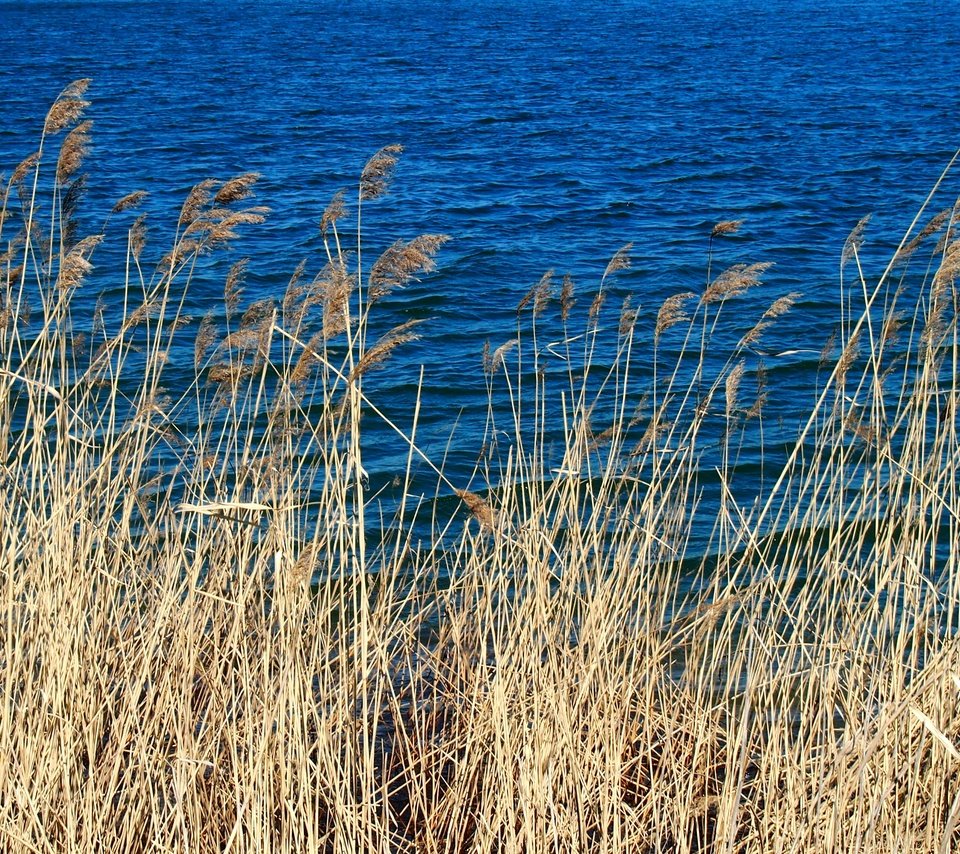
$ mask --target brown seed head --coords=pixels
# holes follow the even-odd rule
[[[419,339],[420,335],[411,331],[423,321],[416,319],[399,325],[389,331],[365,352],[349,376],[350,381],[355,381],[365,374],[382,366],[394,349],[403,344]]]
[[[225,280],[224,295],[224,304],[228,320],[238,309],[242,286],[249,258],[241,258],[232,265]]]
[[[599,318],[599,315],[606,300],[607,292],[602,289],[595,295],[588,313],[588,324],[591,328],[595,328]]]
[[[87,119],[68,133],[63,142],[58,160],[56,176],[57,180],[61,185],[71,177],[79,169],[83,159],[89,152],[89,132],[92,125],[91,121]]]
[[[315,285],[323,307],[322,326],[326,341],[346,330],[349,313],[350,298],[355,286],[355,277],[349,273],[344,265],[343,264],[327,265],[318,278]],[[311,301],[311,296],[304,303],[305,310]]]
[[[572,278],[568,272],[563,278],[561,288],[560,298],[561,320],[565,323],[568,319],[571,309],[575,303],[574,296],[574,283]]]
[[[760,278],[765,271],[771,267],[772,263],[767,262],[748,265],[744,264],[736,264],[724,271],[714,279],[706,289],[702,297],[702,303],[708,304],[741,295],[746,291],[760,283]]]
[[[55,135],[79,119],[84,109],[88,106],[90,102],[82,99],[91,81],[88,77],[73,82],[61,93],[48,112],[44,124],[44,135]]]
[[[895,264],[903,263],[910,258],[923,241],[935,233],[939,232],[950,219],[952,213],[951,209],[944,209],[933,216],[923,228],[906,244],[898,251],[894,259]]]
[[[655,338],[659,338],[664,331],[674,325],[688,320],[689,316],[684,307],[685,303],[696,297],[695,293],[688,291],[671,296],[666,299],[659,309],[655,326]]]
[[[209,312],[201,321],[194,343],[195,358],[194,363],[196,369],[199,369],[207,353],[217,340],[218,332],[213,317],[213,313]]]
[[[322,237],[326,237],[330,228],[335,227],[335,223],[345,214],[344,191],[340,189],[331,199],[324,211],[320,221],[320,229]]]
[[[112,214],[118,214],[130,209],[134,208],[140,205],[147,196],[148,192],[140,190],[130,193],[121,198],[114,206],[112,210]]]
[[[744,220],[725,220],[715,224],[711,231],[710,235],[711,239],[726,235],[735,234],[743,224]]]
[[[637,317],[638,310],[632,306],[632,299],[629,295],[624,299],[621,311],[619,325],[619,335],[626,336],[633,332]]]
[[[135,259],[139,260],[145,245],[146,239],[146,214],[141,214],[133,223],[128,233],[129,246],[131,253]]]
[[[455,493],[464,503],[480,524],[481,530],[492,531],[495,524],[495,515],[493,509],[485,499],[478,495],[467,490],[455,489]]]
[[[601,278],[605,280],[608,276],[630,268],[631,264],[629,253],[633,247],[633,243],[627,243],[616,252],[608,263]]]
[[[187,225],[194,222],[200,214],[201,210],[209,204],[213,190],[218,183],[212,179],[206,179],[192,188],[185,199],[178,222],[179,226]]]
[[[725,393],[726,415],[728,422],[732,417],[737,405],[738,394],[740,385],[744,374],[744,362],[740,361],[728,374],[725,381]]]
[[[23,181],[27,174],[34,169],[39,161],[40,153],[34,152],[18,164],[15,168],[11,176],[10,181],[10,186],[19,186]]]
[[[93,266],[88,259],[102,239],[102,235],[91,235],[81,240],[62,258],[57,280],[57,286],[59,290],[67,290],[79,286],[84,276],[92,270]]]
[[[407,243],[398,240],[383,253],[372,266],[370,271],[368,297],[371,303],[375,303],[393,289],[405,287],[417,274],[430,272],[435,269],[434,256],[440,247],[449,239],[447,235],[433,234],[424,234]]]
[[[850,233],[845,241],[841,256],[841,267],[845,266],[849,261],[857,255],[864,241],[864,236],[866,228],[871,218],[871,214],[868,214],[861,219]]]
[[[510,352],[518,343],[518,339],[511,339],[498,347],[493,353],[489,361],[489,366],[485,366],[486,372],[492,375],[503,365],[506,354]]]
[[[361,174],[360,185],[360,200],[372,200],[384,194],[387,190],[388,183],[398,161],[398,155],[403,151],[402,146],[395,144],[382,148],[371,157],[366,164]]]
[[[225,182],[214,196],[213,200],[216,205],[228,205],[234,202],[250,197],[253,193],[252,187],[261,177],[259,173],[252,172],[240,175]]]

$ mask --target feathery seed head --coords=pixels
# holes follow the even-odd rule
[[[179,226],[188,225],[197,220],[203,208],[209,204],[213,190],[218,183],[213,179],[205,179],[192,188],[185,199],[178,222]]]
[[[561,288],[560,298],[561,320],[565,323],[568,319],[571,309],[575,303],[574,296],[574,283],[572,278],[568,272],[563,278]]]
[[[112,214],[118,214],[136,207],[147,197],[148,193],[142,190],[130,193],[121,198],[112,209]]]
[[[373,304],[395,288],[402,288],[420,273],[428,273],[435,269],[433,257],[441,246],[449,239],[446,235],[432,234],[424,234],[407,243],[399,239],[383,253],[372,266],[370,271],[368,298]]]
[[[734,234],[738,231],[743,224],[744,220],[725,220],[717,223],[713,226],[710,235],[711,239],[722,236]]]
[[[690,300],[696,298],[696,293],[688,291],[673,295],[667,298],[659,309],[655,326],[655,338],[658,339],[663,332],[670,327],[690,319],[683,305]]]
[[[741,295],[749,289],[759,284],[761,275],[773,265],[769,262],[748,265],[744,264],[736,264],[724,271],[715,278],[706,289],[701,299],[702,303],[709,304]]]
[[[618,329],[621,336],[626,336],[633,332],[638,314],[638,310],[632,306],[632,299],[629,295],[624,299],[621,311],[619,325]]]
[[[88,259],[102,239],[102,235],[91,235],[81,240],[62,258],[57,279],[57,289],[62,290],[68,290],[79,286],[84,276],[92,270],[93,266]]]
[[[210,312],[205,315],[200,324],[194,343],[194,353],[195,357],[194,362],[195,368],[198,369],[207,353],[216,341],[218,333],[213,317],[213,313]]]
[[[864,241],[864,236],[866,228],[871,218],[871,214],[867,214],[860,220],[848,236],[844,244],[841,256],[841,267],[845,266],[849,261],[857,255]]]
[[[224,301],[226,313],[228,320],[237,310],[242,289],[242,284],[245,277],[246,268],[249,260],[248,258],[241,258],[232,265],[225,280]]]
[[[364,201],[374,199],[384,194],[387,190],[388,183],[398,162],[398,156],[403,150],[402,146],[395,144],[383,147],[368,160],[361,174],[360,183],[360,198]]]
[[[11,186],[20,186],[27,174],[34,169],[39,161],[40,153],[34,152],[18,164],[15,168],[12,174],[9,182]]]
[[[631,264],[629,253],[634,244],[630,242],[621,247],[612,257],[605,268],[602,279],[606,279],[608,276],[630,268]]]
[[[726,415],[729,422],[736,408],[739,389],[745,369],[743,361],[740,361],[728,374],[725,381],[725,393]]]
[[[495,524],[495,515],[493,509],[485,499],[478,495],[467,490],[455,489],[454,492],[464,503],[479,523],[481,527],[481,530],[492,531]]]
[[[214,203],[220,205],[228,205],[234,202],[250,197],[253,193],[252,187],[261,177],[260,173],[250,172],[233,178],[225,182],[216,193],[213,198]]]
[[[131,253],[135,259],[139,260],[146,242],[146,214],[141,214],[133,223],[128,233],[128,240]]]
[[[84,157],[89,153],[89,133],[93,121],[87,120],[74,127],[67,135],[61,147],[57,165],[56,176],[57,182],[62,185],[79,169]]]
[[[519,343],[517,338],[509,340],[497,348],[493,353],[489,360],[489,365],[484,364],[486,372],[491,375],[495,373],[503,365],[506,355]]]
[[[334,195],[322,214],[320,222],[320,229],[322,237],[326,237],[330,228],[335,227],[335,223],[345,214],[344,191],[339,189]]]
[[[394,349],[403,344],[419,339],[419,334],[411,331],[423,321],[416,319],[401,324],[390,330],[365,352],[349,376],[350,381],[355,381],[365,374],[382,366]]]
[[[79,119],[83,112],[90,102],[82,99],[90,83],[90,78],[85,78],[73,82],[63,90],[49,110],[44,123],[44,135],[55,135]]]

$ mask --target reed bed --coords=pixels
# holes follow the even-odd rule
[[[412,322],[376,334],[380,301],[432,268],[444,235],[397,241],[374,261],[365,255],[360,212],[384,193],[400,149],[378,151],[350,194],[337,194],[319,219],[325,266],[296,272],[283,296],[245,303],[242,265],[223,253],[268,214],[252,201],[257,175],[200,183],[184,202],[172,243],[158,251],[146,238],[139,191],[119,201],[101,232],[80,234],[81,168],[89,137],[85,80],[62,92],[44,120],[40,148],[3,181],[0,270],[0,840],[7,851],[638,852],[950,852],[960,841],[960,648],[958,644],[957,333],[955,277],[960,268],[955,205],[930,220],[932,194],[889,265],[873,282],[860,267],[861,226],[842,249],[843,314],[837,344],[825,352],[820,389],[786,454],[750,501],[737,490],[735,457],[745,434],[763,427],[765,390],[746,357],[763,333],[794,305],[795,294],[774,300],[718,353],[713,340],[743,315],[727,306],[761,281],[766,266],[738,264],[665,301],[649,328],[630,305],[604,306],[613,278],[629,265],[628,247],[614,256],[589,299],[547,274],[518,306],[516,337],[485,349],[482,368],[489,392],[487,427],[473,480],[457,483],[417,445],[418,406],[407,424],[392,423],[378,406],[370,375],[420,332]],[[364,481],[365,434],[374,428],[401,437],[409,451],[404,487],[428,469],[454,513],[412,496],[384,514]],[[122,300],[94,304],[83,288],[103,243],[126,237]],[[193,277],[225,276],[223,311],[207,318],[186,317],[184,297]],[[186,347],[194,354],[193,381],[170,391],[165,378]],[[721,499],[702,502],[706,447]],[[692,546],[705,511],[714,519],[707,548]],[[713,228],[712,248],[740,226],[731,220]]]

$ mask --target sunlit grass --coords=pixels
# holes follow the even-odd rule
[[[417,444],[418,402],[401,425],[384,416],[367,380],[419,332],[412,322],[375,336],[371,321],[392,290],[433,269],[442,234],[396,242],[375,261],[362,254],[361,210],[383,193],[400,151],[392,146],[371,157],[355,190],[335,197],[320,219],[325,267],[298,271],[278,298],[244,302],[242,261],[225,265],[224,310],[205,319],[183,314],[191,278],[220,268],[209,262],[268,214],[251,201],[257,175],[201,183],[187,197],[171,244],[155,252],[136,213],[140,192],[120,200],[101,234],[78,234],[86,82],[66,89],[46,117],[40,152],[16,167],[4,186],[0,246],[0,572],[3,594],[0,640],[0,838],[8,851],[652,852],[950,851],[960,839],[958,569],[956,274],[960,268],[955,207],[930,220],[925,208],[876,282],[860,269],[861,227],[842,250],[844,305],[835,351],[825,350],[819,396],[796,429],[797,443],[748,503],[734,482],[739,442],[764,424],[765,389],[745,358],[770,324],[794,317],[795,294],[778,298],[755,318],[729,307],[766,272],[765,264],[737,264],[666,300],[646,329],[631,304],[604,306],[613,279],[629,265],[629,247],[616,254],[587,298],[548,275],[518,304],[516,335],[486,348],[482,366],[490,400],[474,478],[458,483]],[[400,501],[384,515],[365,481],[365,433],[399,433],[409,452]],[[98,304],[84,317],[79,297],[103,242],[126,236],[123,304]],[[708,545],[692,547],[706,463],[720,486]],[[172,353],[194,354],[193,383],[168,387]],[[454,514],[410,488],[426,470]],[[737,331],[728,353],[710,346],[719,327]],[[739,226],[728,221],[715,227],[711,245]]]

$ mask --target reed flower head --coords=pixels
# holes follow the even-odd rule
[[[717,223],[713,226],[710,235],[711,239],[722,236],[734,234],[738,231],[743,224],[744,220],[725,220]]]
[[[213,198],[213,202],[218,205],[228,205],[234,202],[245,199],[253,195],[253,186],[261,177],[259,173],[251,172],[240,175],[225,182],[216,193]]]
[[[757,286],[763,273],[771,267],[772,262],[749,264],[736,264],[719,274],[707,287],[702,297],[702,303],[709,304],[741,295],[751,288]]]
[[[122,197],[114,206],[111,212],[114,214],[118,214],[130,209],[134,208],[140,205],[147,196],[148,192],[140,190],[130,193]]]
[[[57,165],[56,178],[57,182],[62,185],[79,169],[85,156],[89,153],[89,132],[92,125],[92,121],[88,120],[78,125],[67,134],[61,147]]]
[[[361,174],[360,185],[360,198],[365,201],[377,198],[387,191],[388,184],[398,161],[398,156],[403,150],[402,145],[392,144],[382,148],[368,160]]]
[[[679,323],[689,320],[689,316],[684,307],[689,300],[696,298],[696,293],[688,291],[669,296],[659,309],[655,326],[655,338],[658,339],[665,330]]]
[[[630,252],[633,247],[633,242],[624,245],[612,256],[605,269],[602,278],[605,279],[609,276],[624,270],[629,269],[631,265]]]
[[[322,214],[320,222],[320,230],[323,237],[327,236],[328,232],[345,213],[344,194],[343,189],[336,192]]]
[[[424,234],[407,243],[399,240],[390,246],[374,263],[370,270],[368,296],[371,304],[377,301],[394,289],[403,287],[421,273],[428,273],[435,269],[434,256],[441,246],[450,239],[447,235],[437,234]]]
[[[82,99],[91,81],[88,77],[73,82],[63,91],[48,111],[44,124],[44,135],[55,135],[77,121],[90,102]]]
[[[866,228],[871,218],[871,214],[867,214],[860,220],[848,236],[844,244],[841,256],[841,267],[845,266],[848,262],[858,254],[863,244]]]

